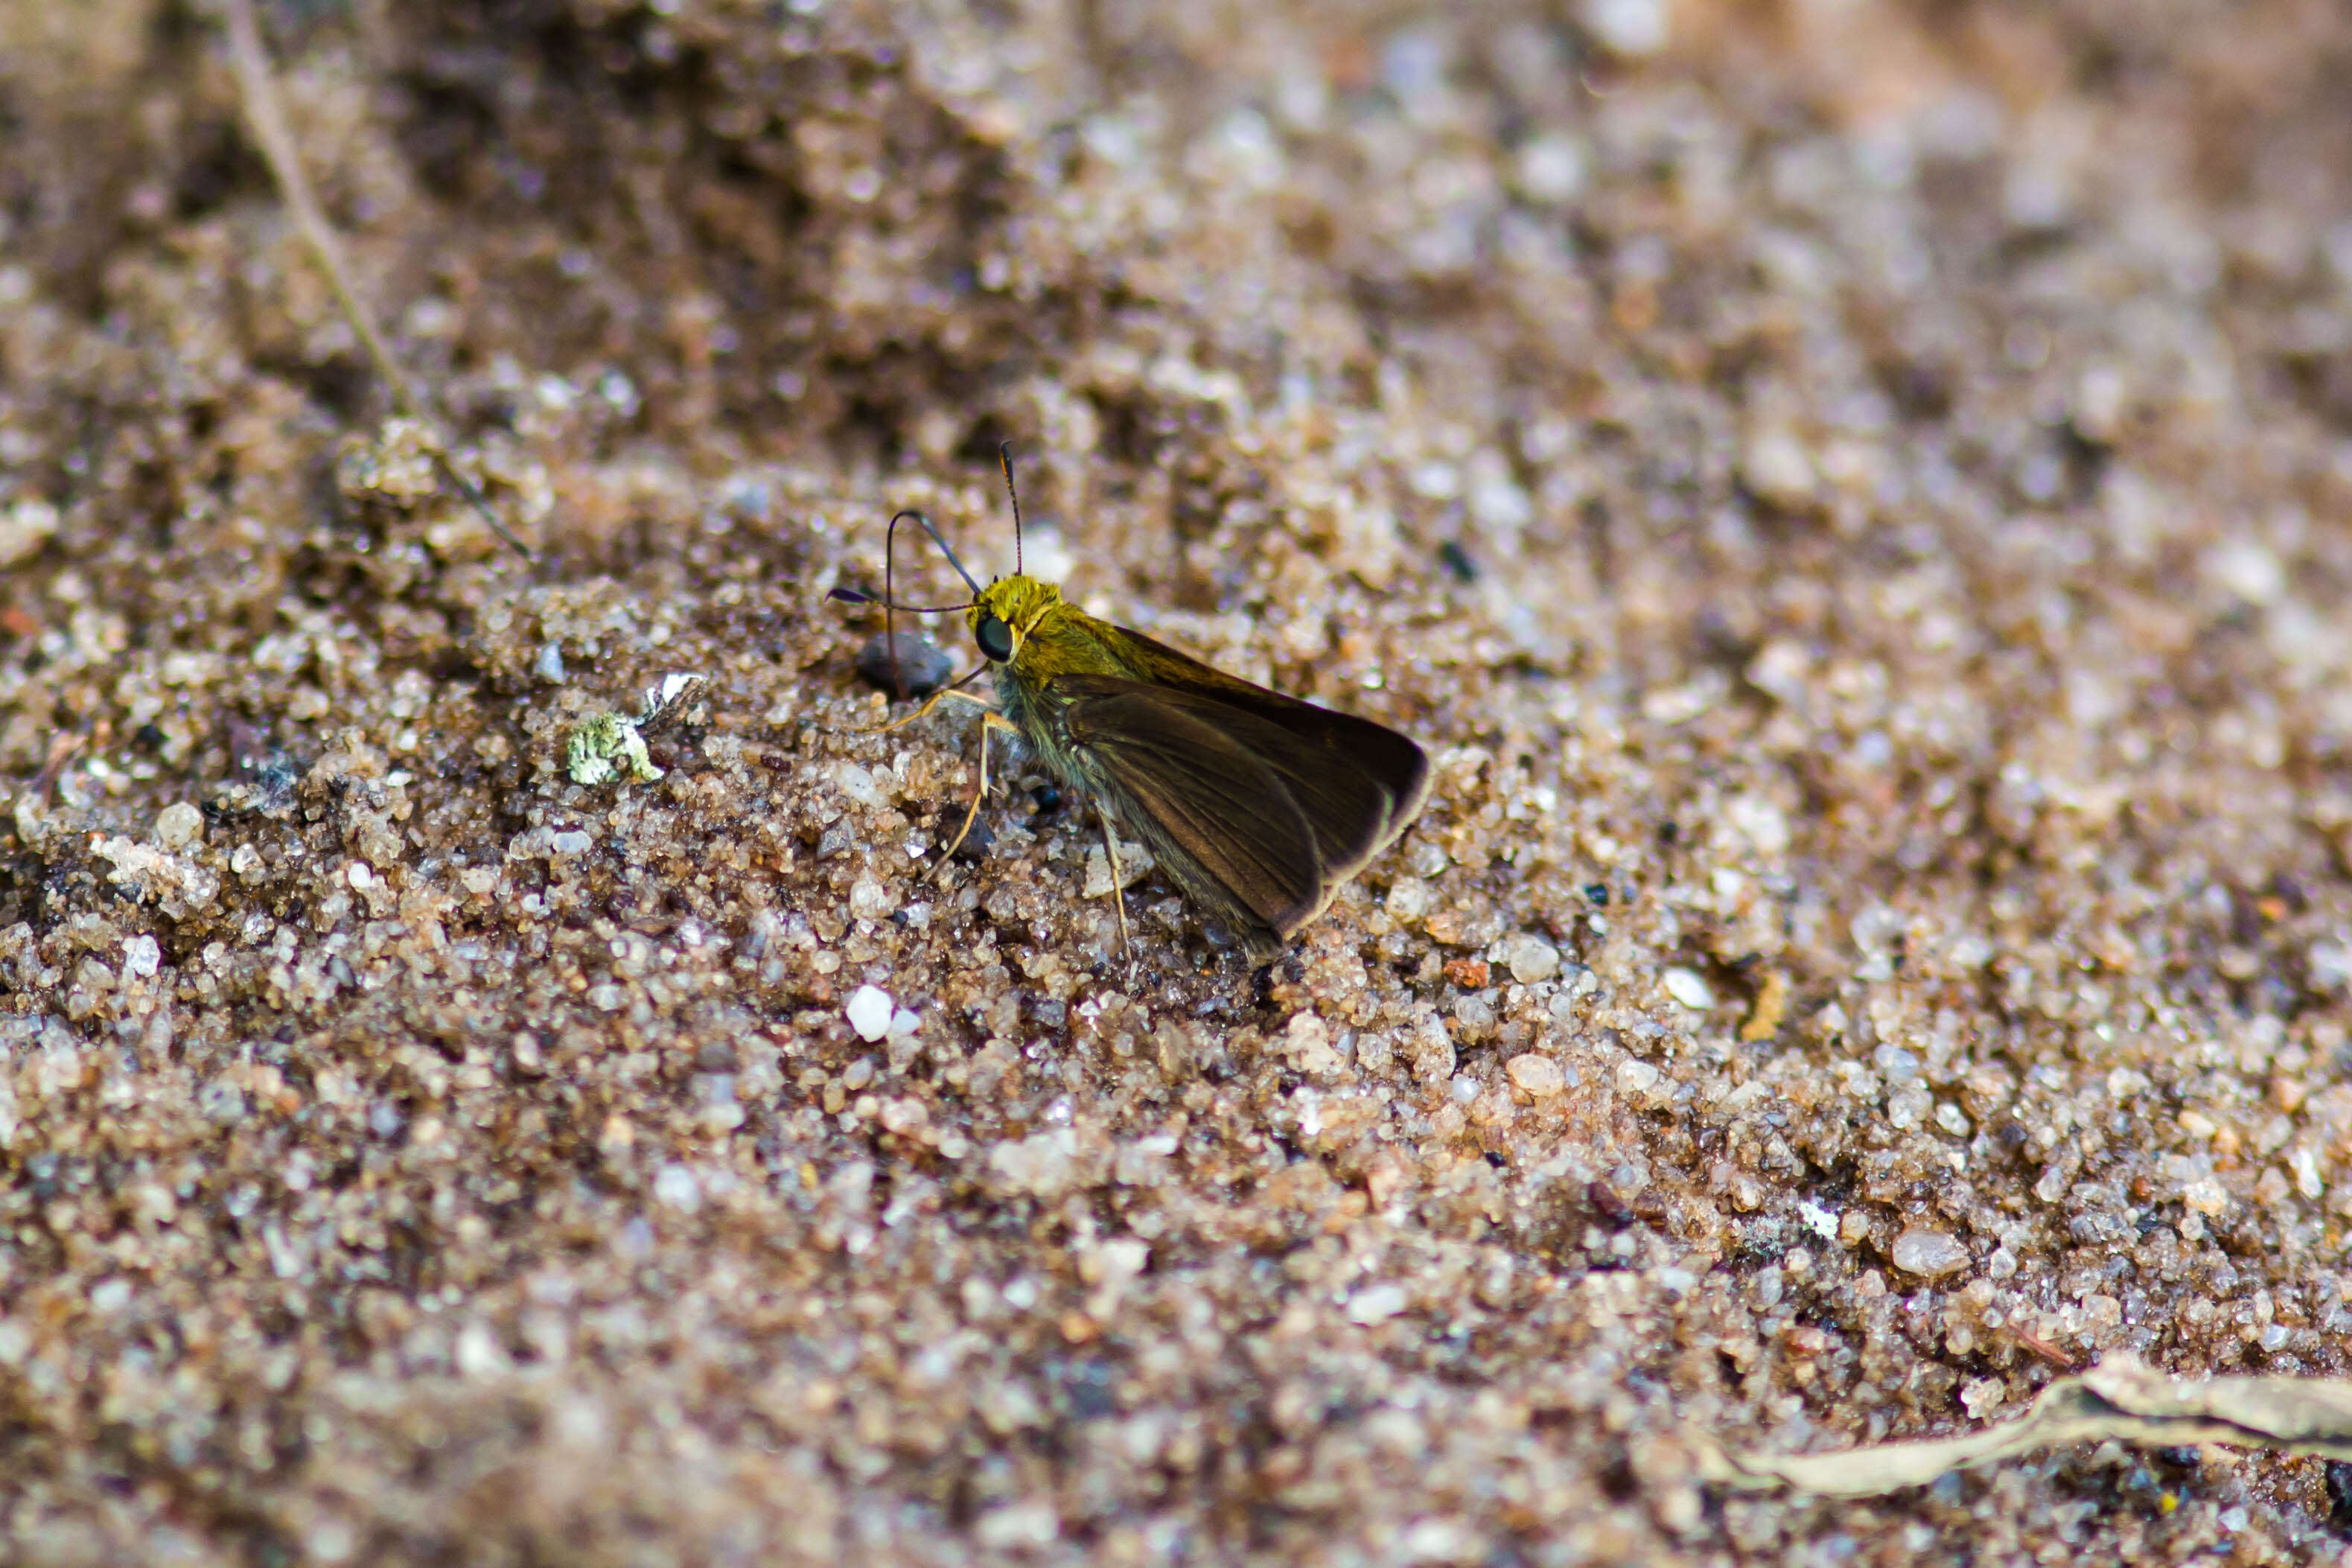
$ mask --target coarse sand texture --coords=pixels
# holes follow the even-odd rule
[[[988,0],[264,0],[258,10],[294,139],[364,294],[438,418],[398,418],[248,133],[213,4],[0,0],[0,1563],[19,1564],[1776,1564],[2337,1563],[2352,1545],[2352,1474],[2313,1458],[2081,1443],[1860,1502],[1721,1489],[1699,1475],[1703,1441],[1779,1455],[1978,1430],[2123,1352],[2171,1373],[2341,1375],[2352,1305],[2352,9],[2305,0],[1579,0],[1480,5]],[[881,587],[887,519],[921,507],[982,580],[1013,567],[996,448],[1020,453],[1025,567],[1084,608],[1252,681],[1396,727],[1429,750],[1427,809],[1263,971],[1156,871],[1133,880],[1129,965],[1090,807],[1013,765],[960,854],[926,881],[972,789],[976,726],[954,703],[899,731],[880,612],[824,597]],[[902,671],[936,686],[978,658],[957,618],[900,619]],[[903,529],[896,582],[915,604],[965,592]],[[507,548],[446,478],[444,452],[535,554]]]

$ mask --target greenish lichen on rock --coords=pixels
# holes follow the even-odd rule
[[[605,710],[593,713],[570,731],[564,749],[565,772],[575,783],[592,787],[621,777],[641,783],[655,783],[666,774],[653,763],[645,738],[647,731],[677,717],[706,683],[701,676],[674,672],[643,692],[638,710],[633,715]]]
[[[631,717],[608,710],[595,713],[574,729],[565,742],[565,771],[573,781],[583,785],[599,785],[621,775],[643,783],[657,782],[665,773],[653,763],[638,722]]]

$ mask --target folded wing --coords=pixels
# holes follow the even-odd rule
[[[1333,890],[1396,837],[1418,811],[1427,790],[1427,759],[1415,742],[1379,724],[1307,704],[1220,675],[1213,687],[1181,686],[1077,675],[1052,682],[1072,740],[1186,853],[1276,932],[1286,938],[1326,906]]]

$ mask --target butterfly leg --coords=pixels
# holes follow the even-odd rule
[[[1002,731],[1018,737],[1019,728],[978,699],[966,696],[965,700],[983,707],[983,714],[979,752],[979,777],[971,805],[957,834],[926,874],[927,878],[937,874],[949,861],[968,835],[987,792],[989,738],[992,731]]]
[[[1097,803],[1097,816],[1103,832],[1108,867],[1111,882],[1110,896],[1113,901],[1123,951],[1132,967],[1135,962],[1135,952],[1125,913],[1124,901],[1124,882],[1118,857],[1117,837],[1107,815]]]
[[[888,733],[913,723],[926,716],[940,702],[950,698],[978,706],[987,710],[993,711],[987,700],[956,689],[964,682],[960,681],[938,691],[909,714],[867,732],[878,734]]]

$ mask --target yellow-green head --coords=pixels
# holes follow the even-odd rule
[[[1007,662],[1015,659],[1046,616],[1064,605],[1059,588],[1025,574],[997,578],[978,593],[966,613],[967,624],[982,653],[994,662]]]
[[[996,579],[977,593],[965,618],[982,654],[1017,680],[1036,685],[1067,674],[1114,675],[1134,679],[1139,675],[1129,646],[1141,639],[1083,613],[1064,599],[1058,587],[1023,574]]]

